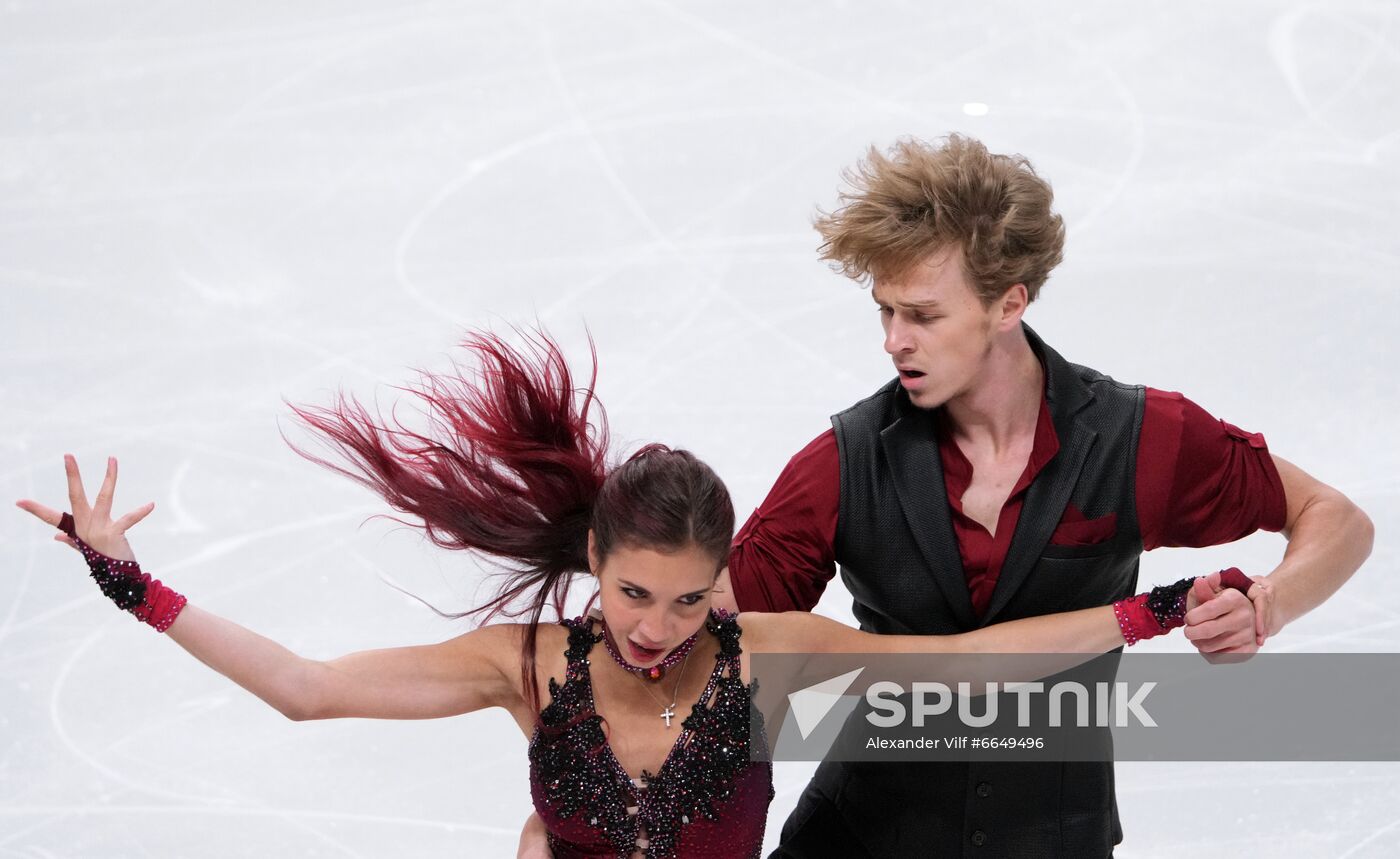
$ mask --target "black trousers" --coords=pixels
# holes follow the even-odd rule
[[[783,825],[779,846],[768,859],[815,859],[819,857],[848,857],[852,859],[876,859],[860,842],[833,802],[813,785],[809,785],[800,798],[794,810]]]

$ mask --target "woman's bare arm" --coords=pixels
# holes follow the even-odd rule
[[[521,699],[519,673],[520,626],[512,625],[487,626],[437,644],[357,652],[324,662],[301,657],[279,644],[237,624],[189,604],[166,633],[199,660],[238,684],[293,720],[341,718],[423,719],[457,715],[494,706],[514,708]]]
[[[805,612],[745,613],[740,616],[740,624],[751,637],[749,646],[757,652],[788,653],[900,653],[923,654],[1014,653],[1103,653],[1125,644],[1112,606],[1093,608],[1004,622],[968,632],[948,635],[888,635],[867,633],[830,619]]]
[[[518,670],[523,626],[507,625],[485,627],[438,644],[361,652],[327,661],[308,660],[251,630],[187,603],[165,633],[206,665],[222,673],[293,720],[353,717],[408,719],[454,715],[498,705],[518,711],[523,699]],[[110,517],[118,470],[116,458],[109,458],[104,483],[90,505],[74,457],[64,456],[70,506],[77,535],[95,551],[121,561],[135,561],[124,533],[152,511],[154,504],[145,505],[115,520]],[[23,498],[17,505],[51,527],[60,527],[62,513],[35,501]],[[54,537],[76,549],[78,545],[64,533]]]
[[[740,615],[740,624],[750,633],[748,648],[756,652],[783,653],[1031,654],[1038,653],[1073,654],[1101,654],[1126,644],[1114,606],[1104,606],[1007,621],[967,632],[944,635],[889,635],[868,633],[820,616],[798,611],[775,613],[746,612]],[[1244,587],[1238,581],[1222,587],[1223,571],[1196,578],[1185,592],[1186,613],[1226,592]],[[1256,579],[1246,594],[1256,611],[1271,598]],[[1235,571],[1231,574],[1248,583],[1248,579]]]

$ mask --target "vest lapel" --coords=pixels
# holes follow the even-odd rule
[[[1077,413],[1093,399],[1093,394],[1061,356],[1048,346],[1027,326],[1022,323],[1028,341],[1045,367],[1048,405],[1061,448],[1029,486],[1007,555],[982,625],[993,623],[1032,571],[1061,518],[1098,434],[1076,418]]]
[[[964,575],[961,557],[948,509],[943,471],[930,413],[906,405],[900,418],[881,432],[881,442],[886,455],[892,481],[911,534],[925,562],[928,573],[938,586],[961,629],[971,629],[977,625]]]

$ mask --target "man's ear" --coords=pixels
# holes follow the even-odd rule
[[[1029,304],[1029,292],[1023,283],[1015,283],[997,300],[1000,304],[1000,312],[997,324],[998,330],[1005,332],[1020,325],[1022,317]]]

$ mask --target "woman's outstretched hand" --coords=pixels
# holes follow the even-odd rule
[[[115,521],[110,517],[118,470],[117,459],[108,457],[104,481],[93,503],[89,505],[75,458],[66,453],[64,458],[71,511],[78,536],[95,550],[120,560],[134,561],[135,557],[124,533],[154,510],[154,503],[150,502],[125,514]],[[63,513],[29,499],[22,499],[15,504],[56,529]],[[76,545],[66,534],[60,533],[53,538],[77,549]]]

